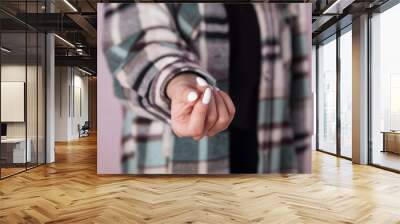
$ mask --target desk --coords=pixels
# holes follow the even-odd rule
[[[6,139],[1,139],[1,155],[2,159],[5,159],[6,163],[20,163],[31,162],[31,145],[32,143],[30,138],[27,138],[26,142],[28,143],[26,149],[26,153],[25,150],[25,138],[4,138]]]
[[[388,131],[384,132],[382,132],[383,134],[383,152],[390,152],[400,154],[400,132]]]

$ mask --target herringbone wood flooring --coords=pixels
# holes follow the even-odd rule
[[[85,139],[67,144],[57,144],[56,163],[40,167],[7,179],[0,181],[0,223],[174,223],[326,223],[400,223],[400,175],[367,166],[352,165],[350,161],[345,160],[317,152],[313,153],[313,175],[269,176],[246,175],[226,176],[120,176],[116,175],[98,176],[96,172],[96,142],[94,136]]]

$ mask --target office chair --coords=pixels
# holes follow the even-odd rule
[[[81,126],[83,127],[79,127],[81,125],[78,125],[79,132],[79,138],[82,137],[87,137],[89,134],[90,124],[89,126],[89,121],[85,121],[85,123]]]

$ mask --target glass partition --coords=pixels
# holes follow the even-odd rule
[[[372,67],[370,86],[371,86],[370,111],[370,135],[372,143],[371,154],[371,160],[372,164],[400,171],[400,102],[399,98],[400,94],[400,66],[398,54],[400,51],[400,30],[396,28],[400,19],[400,4],[399,4],[381,13],[375,14],[371,19],[371,41],[371,69]]]
[[[23,22],[28,14],[27,13],[43,13],[44,1],[1,1],[0,6],[3,11],[0,11],[0,45],[1,49],[0,66],[0,87],[1,97],[0,114],[1,126],[0,163],[0,178],[4,178],[36,166],[45,162],[45,95],[46,89],[45,80],[45,61],[46,57],[45,46],[46,42],[45,35],[35,28]]]
[[[1,123],[2,129],[1,146],[2,171],[1,169],[2,178],[26,170],[26,162],[31,162],[31,152],[26,140],[27,127],[26,124],[26,85],[27,69],[26,62],[27,58],[26,45],[26,32],[11,32],[7,33],[3,32],[1,36],[2,57],[1,58],[1,104],[0,108],[1,112]]]
[[[318,140],[318,149],[327,152],[336,154],[336,109],[336,79],[337,75],[336,70],[336,36],[333,36],[319,46],[318,51],[318,99]]]
[[[313,125],[312,144],[312,150],[316,150],[317,144],[316,136],[317,132],[317,119],[316,121],[317,114],[316,116],[317,111],[316,107],[317,103],[316,83],[317,73],[316,68],[317,70],[317,62],[316,64],[317,56],[316,49],[317,49],[315,45],[313,45],[312,48],[312,74],[311,87],[313,99]]]
[[[340,155],[349,158],[353,157],[352,156],[352,38],[351,25],[342,31],[340,38]]]
[[[38,155],[37,151],[38,147],[37,135],[38,133],[38,112],[38,99],[38,90],[37,86],[38,82],[38,65],[37,67],[38,59],[38,51],[37,46],[38,36],[36,32],[27,32],[27,51],[28,55],[27,68],[27,79],[26,83],[27,87],[27,96],[26,100],[27,108],[26,106],[27,114],[27,144],[28,142],[27,150],[31,151],[31,160],[27,163],[27,167],[29,168],[37,165],[37,161]]]
[[[39,165],[45,163],[46,158],[45,147],[46,147],[45,142],[45,113],[46,115],[45,108],[46,104],[45,103],[46,95],[45,97],[46,91],[45,92],[46,86],[45,69],[46,61],[45,63],[46,58],[45,45],[46,43],[45,34],[41,33],[38,33],[38,61],[37,68],[38,72],[37,81],[37,100],[38,104],[37,109],[37,127],[38,131],[37,136],[37,161]]]

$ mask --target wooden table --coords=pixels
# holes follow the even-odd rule
[[[383,151],[381,152],[390,152],[398,154],[400,154],[400,131],[385,131],[380,133],[383,133]]]
[[[7,163],[20,164],[20,163],[31,162],[31,155],[32,157],[31,149],[31,145],[32,143],[30,138],[24,139],[26,138],[4,138],[6,139],[1,139],[2,153],[2,158],[0,159],[4,159],[6,164]],[[26,150],[24,149],[27,141],[27,145]]]

